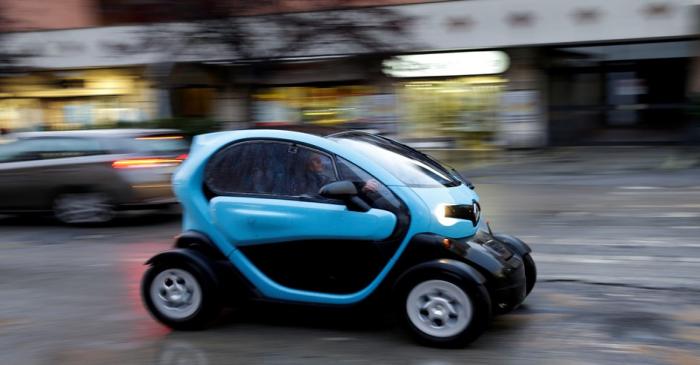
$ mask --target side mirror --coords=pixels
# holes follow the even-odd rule
[[[352,182],[347,180],[338,181],[326,184],[319,189],[319,194],[324,197],[334,199],[343,199],[349,196],[354,196],[358,194],[357,188],[355,186]]]
[[[346,205],[350,210],[364,212],[370,210],[371,208],[367,203],[358,196],[358,191],[354,183],[346,180],[329,183],[320,188],[319,193],[323,197],[331,199],[336,199],[345,201]]]

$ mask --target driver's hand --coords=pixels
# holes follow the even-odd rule
[[[362,189],[362,192],[366,193],[370,192],[375,193],[379,190],[379,184],[376,180],[372,179],[369,179],[365,184]]]

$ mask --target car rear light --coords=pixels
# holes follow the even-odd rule
[[[176,157],[176,159],[177,159],[182,161],[188,158],[188,154],[184,153],[186,154],[182,154]]]
[[[117,160],[112,163],[112,167],[116,169],[145,168],[166,167],[179,165],[183,160],[179,158],[180,156],[177,158],[137,158]]]

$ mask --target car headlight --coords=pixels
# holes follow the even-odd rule
[[[460,204],[456,205],[448,204],[441,204],[436,207],[434,214],[438,221],[445,226],[451,226],[457,223],[458,220],[470,220],[474,226],[477,226],[479,222],[481,214],[481,209],[479,203],[474,200],[471,204]]]
[[[436,218],[441,225],[446,226],[452,226],[458,222],[458,219],[451,217],[446,214],[448,209],[449,205],[445,204],[439,204],[435,209],[433,213]]]

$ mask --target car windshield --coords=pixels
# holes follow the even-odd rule
[[[130,146],[135,152],[147,154],[170,155],[176,155],[183,154],[188,152],[188,145],[186,141],[182,136],[176,135],[168,135],[166,136],[147,136],[134,138],[130,143]]]
[[[428,156],[414,149],[389,139],[361,132],[350,131],[330,135],[329,138],[354,149],[377,161],[391,173],[408,186],[413,187],[437,187],[442,186],[449,187],[461,185],[461,181],[452,174],[447,168]]]

